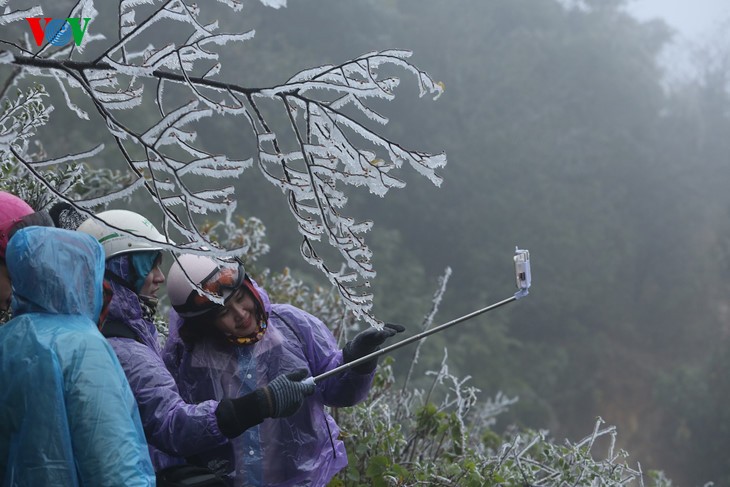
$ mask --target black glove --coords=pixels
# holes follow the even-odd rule
[[[345,363],[350,362],[374,352],[378,350],[385,340],[393,336],[397,333],[403,332],[406,328],[401,325],[385,323],[383,329],[379,330],[371,328],[360,333],[347,343],[343,349],[343,358]],[[375,370],[377,366],[377,357],[371,360],[358,365],[352,368],[353,371],[362,374],[368,374]]]
[[[285,375],[281,375],[273,380],[269,385],[263,388],[270,402],[270,416],[275,418],[289,416],[295,413],[303,403],[305,397],[314,393],[315,387],[314,383],[305,384],[301,382],[308,375],[306,370],[301,369],[295,372]]]
[[[249,428],[260,423],[266,418],[290,416],[296,412],[302,404],[305,397],[311,395],[315,389],[315,384],[305,384],[300,381],[307,376],[307,370],[299,370],[293,373],[278,376],[268,385],[239,398],[231,399],[227,398],[220,401],[215,413],[220,431],[228,438],[237,437]]]

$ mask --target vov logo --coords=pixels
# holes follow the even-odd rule
[[[80,46],[91,18],[71,18],[61,19],[34,17],[30,17],[25,19],[29,24],[36,43],[39,47],[44,43],[44,38],[48,39],[49,43],[55,46],[65,46],[73,39],[76,46]],[[41,26],[41,21],[45,21],[45,26]],[[81,24],[82,19],[84,21],[83,28]]]

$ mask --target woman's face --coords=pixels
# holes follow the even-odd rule
[[[161,284],[165,282],[165,278],[164,274],[160,268],[162,256],[161,253],[154,262],[152,269],[146,278],[139,292],[139,295],[151,297],[157,297],[157,293]]]
[[[256,306],[253,297],[242,286],[237,289],[226,303],[223,310],[216,317],[214,323],[216,327],[226,335],[241,338],[246,337],[256,332],[258,324],[256,316]]]

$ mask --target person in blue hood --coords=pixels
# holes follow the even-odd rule
[[[159,288],[166,279],[160,268],[161,253],[168,240],[143,216],[127,210],[108,210],[81,224],[77,230],[92,235],[103,245],[106,256],[106,278],[114,292],[107,320],[102,329],[118,357],[136,398],[155,471],[160,474],[187,463],[186,458],[215,447],[226,444],[254,424],[259,410],[257,399],[264,394],[276,407],[266,411],[265,416],[293,414],[306,396],[313,392],[313,387],[283,376],[279,377],[250,394],[225,401],[211,400],[194,403],[184,402],[174,379],[163,362],[157,331],[153,321]],[[256,415],[246,413],[255,409]]]
[[[114,352],[97,328],[105,302],[103,289],[104,255],[101,245],[91,237],[76,232],[49,227],[29,227],[17,231],[9,241],[5,257],[13,288],[12,311],[14,318],[0,328],[0,483],[5,486],[155,486],[155,478],[134,397]]]

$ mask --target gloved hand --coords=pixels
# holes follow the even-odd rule
[[[315,389],[315,384],[305,384],[300,381],[307,376],[307,370],[299,370],[290,374],[278,376],[267,385],[241,397],[233,399],[226,398],[220,401],[215,413],[220,431],[228,438],[237,437],[249,428],[258,424],[268,417],[284,417],[294,414],[302,404],[305,397],[311,395]]]
[[[397,333],[403,332],[406,328],[401,325],[385,323],[383,329],[379,330],[371,328],[360,333],[347,343],[343,349],[343,358],[345,363],[350,362],[374,352],[378,350],[385,340],[393,336]],[[372,372],[377,366],[377,357],[352,368],[353,371],[362,374],[367,374]]]
[[[286,375],[281,375],[273,380],[269,385],[263,388],[270,406],[270,416],[275,418],[289,416],[295,413],[299,409],[303,402],[305,397],[313,394],[315,387],[314,383],[306,384],[300,382],[307,377],[307,371],[302,369]]]

